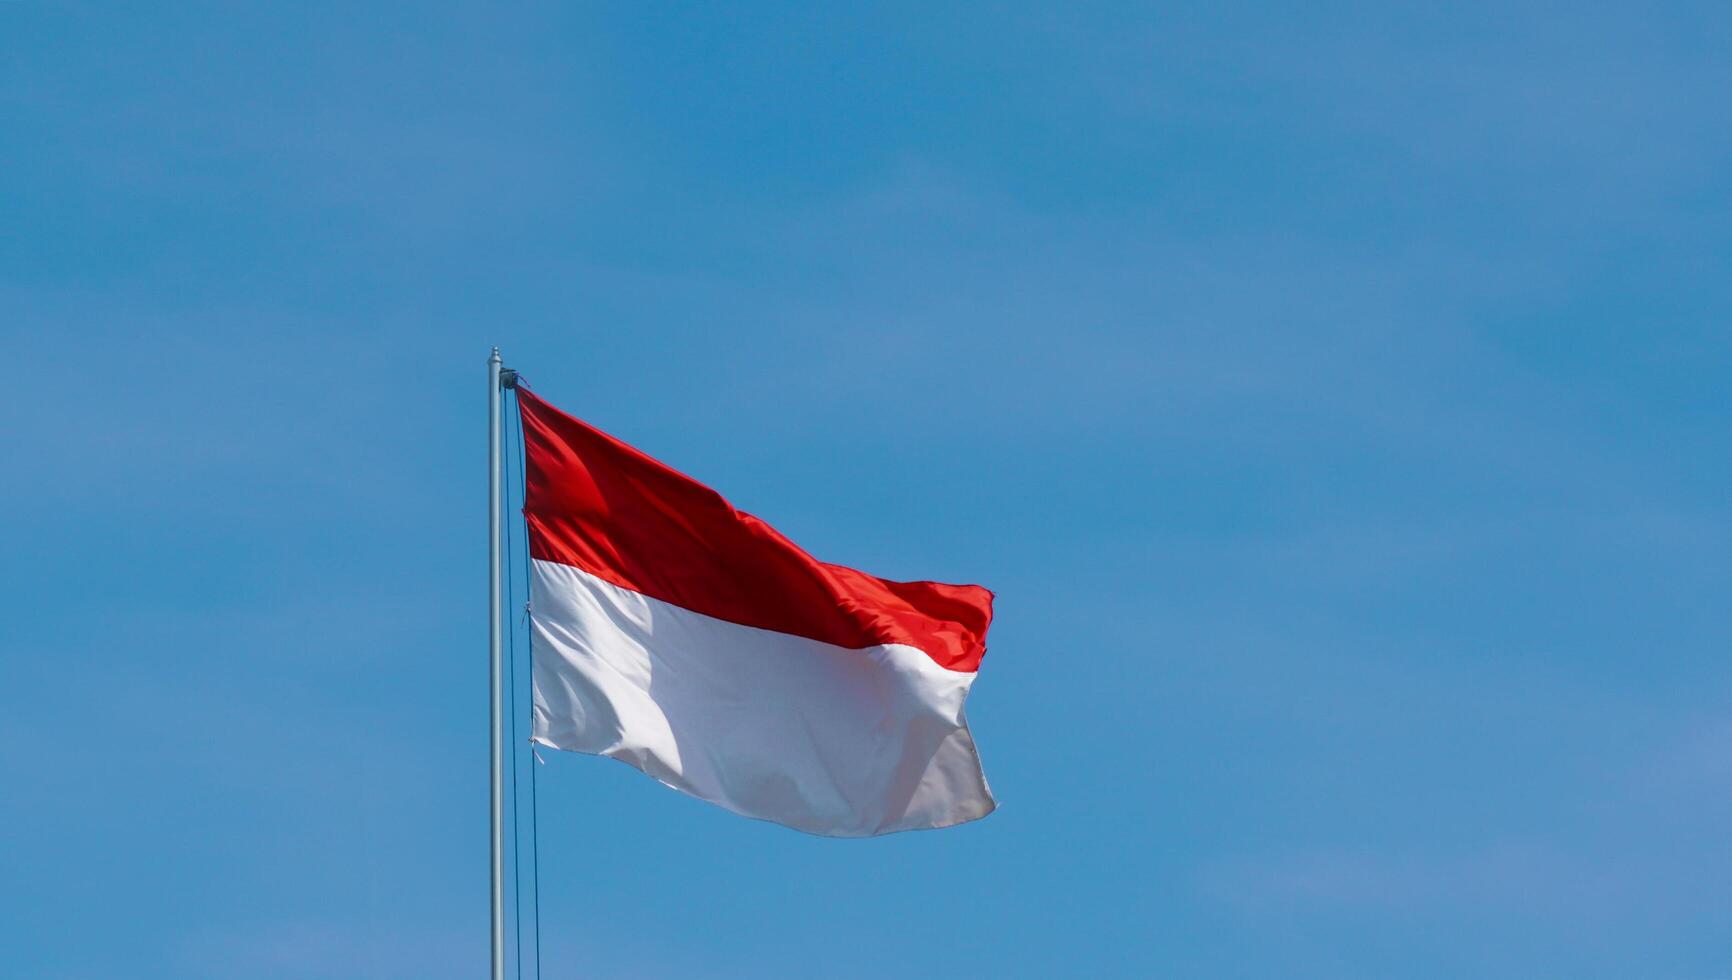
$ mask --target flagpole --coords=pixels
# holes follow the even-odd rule
[[[490,730],[491,820],[491,980],[504,980],[504,933],[502,815],[502,696],[502,565],[501,438],[502,362],[498,348],[494,347],[488,360],[489,376],[489,555]]]

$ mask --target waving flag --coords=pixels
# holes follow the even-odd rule
[[[735,509],[716,492],[518,388],[527,473],[525,507],[531,558],[531,617],[534,633],[533,739],[550,747],[617,758],[677,789],[739,813],[828,836],[860,836],[947,826],[983,817],[995,807],[964,714],[964,703],[983,656],[992,595],[979,586],[889,581],[813,558],[762,521]]]

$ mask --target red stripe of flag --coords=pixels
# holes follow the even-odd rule
[[[818,561],[761,520],[736,509],[713,490],[518,388],[527,468],[525,513],[533,558],[570,565],[618,586],[721,620],[808,638],[850,649],[895,643],[916,647],[947,670],[977,671],[992,615],[992,594],[980,586],[884,580],[850,568]]]

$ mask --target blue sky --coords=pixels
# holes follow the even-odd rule
[[[868,841],[827,841],[732,817],[605,761],[558,755],[539,771],[546,976],[1724,977],[1732,973],[1732,667],[1728,667],[1732,384],[1732,17],[1718,4],[878,5],[850,12],[799,5],[113,5],[0,4],[0,336],[12,359],[1,423],[0,943],[12,975],[51,978],[472,978],[486,958],[484,356],[496,343],[545,397],[712,484],[822,557],[891,577],[979,581],[997,591],[999,616],[969,714],[1003,809],[975,826]]]

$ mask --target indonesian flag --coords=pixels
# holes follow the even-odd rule
[[[825,836],[862,836],[948,826],[983,817],[995,807],[964,715],[964,703],[984,652],[992,596],[979,586],[894,582],[818,561],[760,520],[735,509],[716,492],[518,388],[526,456],[526,516],[532,561],[533,739],[544,746],[616,758],[683,792],[742,814]]]

